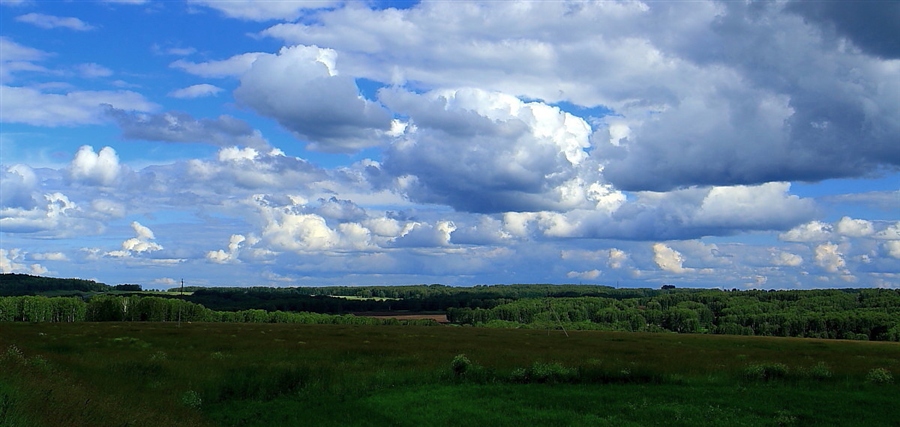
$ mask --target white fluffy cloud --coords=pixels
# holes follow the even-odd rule
[[[779,235],[779,239],[789,242],[818,242],[827,240],[832,236],[833,228],[831,225],[820,221],[812,221],[798,226],[786,232]]]
[[[841,251],[838,245],[828,242],[815,246],[815,262],[827,272],[832,273],[845,273],[848,271],[845,269],[846,263],[843,253]]]
[[[80,181],[94,185],[109,186],[115,184],[117,179],[122,172],[123,166],[120,166],[118,157],[114,149],[110,147],[103,147],[99,152],[95,153],[93,147],[85,145],[80,148],[71,163],[70,170],[70,175],[73,180]]]
[[[0,248],[0,273],[15,273],[37,275],[42,275],[48,273],[47,269],[38,263],[26,264],[25,258],[26,252],[19,249],[6,249]]]
[[[131,226],[136,236],[128,239],[122,242],[120,250],[107,252],[107,256],[118,258],[124,258],[160,250],[164,248],[154,241],[155,237],[154,233],[148,227],[141,225],[138,221],[133,221]]]
[[[237,261],[238,257],[238,252],[241,248],[243,241],[244,243],[247,239],[244,235],[234,234],[230,238],[227,251],[223,250],[209,251],[206,255],[207,259],[215,263],[223,264]]]
[[[688,272],[691,270],[684,267],[683,268],[684,258],[681,253],[662,243],[657,243],[652,246],[654,254],[654,261],[659,268],[666,271],[678,274],[683,274]]]
[[[773,254],[772,262],[774,265],[783,266],[796,267],[800,266],[803,262],[803,258],[800,256],[789,252],[779,251],[775,254]]]

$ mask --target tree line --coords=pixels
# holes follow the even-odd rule
[[[178,299],[135,295],[129,296],[107,295],[96,295],[86,301],[79,297],[57,297],[35,296],[0,297],[0,322],[103,322],[107,321],[126,322],[174,322],[178,321],[191,322],[275,323],[392,325],[411,324],[429,326],[438,324],[431,320],[402,320],[348,315],[336,315],[306,312],[267,311],[258,309],[251,309],[235,311],[215,311],[194,303]]]
[[[258,287],[185,287],[193,294],[180,296],[174,292],[129,294],[110,299],[117,287],[72,279],[35,278],[27,275],[1,275],[0,295],[37,288],[58,291],[78,287],[94,289],[70,300],[55,300],[50,303],[28,298],[16,300],[16,307],[0,308],[0,320],[49,321],[91,320],[148,321],[172,321],[178,312],[187,321],[284,321],[305,315],[303,322],[332,322],[331,317],[318,318],[313,315],[341,316],[363,312],[445,312],[451,323],[459,325],[536,328],[553,328],[562,325],[569,329],[725,334],[900,341],[900,290],[883,289],[775,290],[754,290],[680,289],[617,288],[595,285],[560,285],[526,284],[454,287],[437,284],[405,286]],[[119,285],[124,286],[137,291],[140,285]],[[340,322],[359,322],[339,317]],[[51,289],[55,280],[59,287]]]
[[[598,329],[602,330],[724,334],[890,341],[900,341],[900,291],[884,289],[853,289],[849,290],[755,291],[730,292],[717,290],[677,291],[645,297],[620,299],[595,297],[522,299],[490,308],[448,308],[448,320],[453,323],[483,326],[510,327],[555,328],[561,325],[570,329]]]

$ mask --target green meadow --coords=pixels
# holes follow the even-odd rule
[[[452,327],[223,323],[83,322],[79,323],[3,323],[0,327],[0,426],[500,426],[544,425],[571,426],[718,425],[725,426],[834,425],[896,426],[900,418],[899,343],[739,336],[578,331],[535,330]]]

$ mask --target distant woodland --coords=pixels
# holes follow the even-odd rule
[[[272,288],[268,287],[188,287],[182,296],[177,288],[164,292],[147,292],[138,285],[110,285],[78,279],[57,279],[17,274],[2,274],[0,278],[0,321],[53,322],[95,321],[168,321],[398,324],[403,323],[432,324],[425,320],[411,321],[366,317],[372,313],[445,313],[452,325],[513,328],[568,329],[805,337],[861,340],[900,341],[900,290],[880,289],[795,290],[778,291],[748,290],[615,288],[595,285],[491,285],[461,288],[442,285]]]

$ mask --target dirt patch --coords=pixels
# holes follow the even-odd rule
[[[380,312],[358,312],[353,314],[357,316],[361,316],[377,318],[391,318],[401,320],[415,320],[430,319],[443,324],[450,323],[445,313],[402,313]]]

